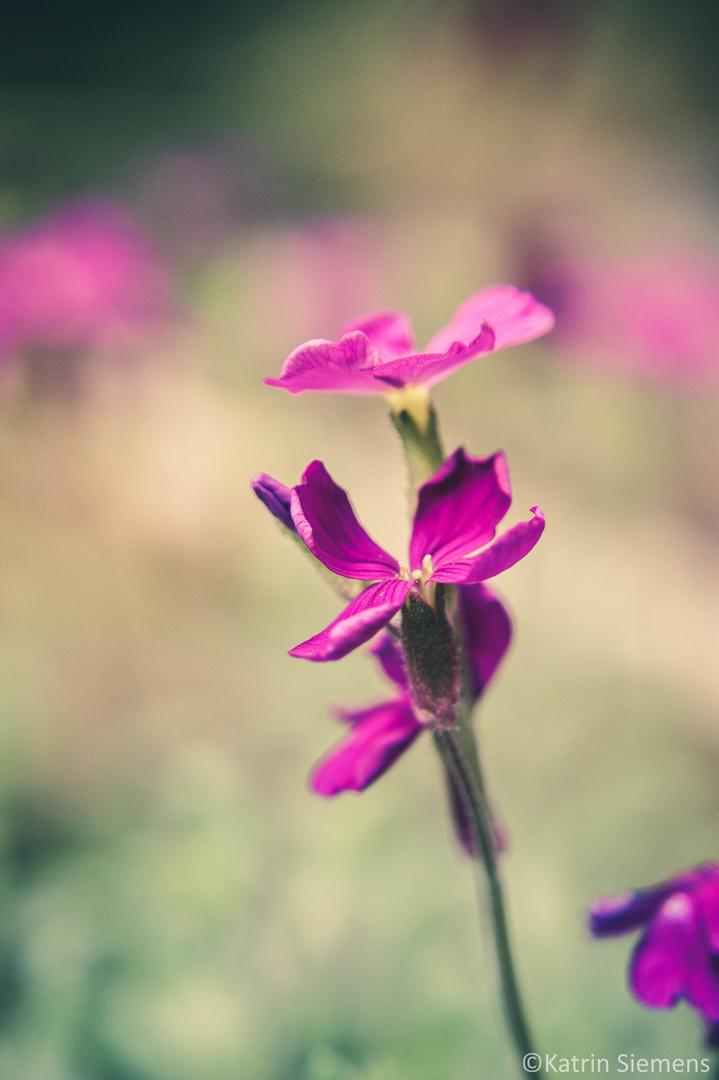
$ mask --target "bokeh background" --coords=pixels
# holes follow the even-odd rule
[[[289,395],[262,386],[293,347],[377,306],[408,310],[423,342],[471,291],[495,281],[516,281],[557,307],[558,330],[543,341],[475,362],[436,390],[445,440],[479,454],[505,449],[513,473],[516,517],[539,501],[550,523],[538,549],[498,584],[515,617],[516,641],[479,718],[494,791],[511,839],[505,865],[522,974],[541,1047],[560,1056],[697,1055],[700,1027],[688,1010],[650,1014],[627,996],[624,971],[629,942],[590,942],[582,913],[593,897],[648,883],[719,854],[719,177],[717,153],[719,16],[713,3],[541,0],[171,3],[161,0],[116,5],[28,0],[4,11],[0,63],[0,278],[0,1068],[1,1080],[462,1080],[511,1076],[467,865],[455,850],[429,739],[365,795],[323,802],[306,791],[307,770],[338,734],[327,703],[369,701],[384,690],[366,655],[319,667],[287,659],[285,651],[333,618],[337,602],[252,496],[248,479],[263,470],[291,484],[315,456],[350,490],[364,524],[391,551],[407,539],[406,484],[399,448],[378,400]],[[12,250],[76,205],[111,208],[146,243],[161,316],[126,333],[55,342],[31,331],[54,271],[43,263],[18,301]],[[24,308],[24,335],[8,331],[15,304]]]

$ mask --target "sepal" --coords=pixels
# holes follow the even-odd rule
[[[439,726],[451,726],[455,721],[455,711],[459,696],[459,663],[454,635],[444,609],[444,590],[440,585],[436,590],[436,605],[432,607],[419,597],[415,591],[410,592],[402,611],[402,640],[412,696],[417,709],[430,715]]]

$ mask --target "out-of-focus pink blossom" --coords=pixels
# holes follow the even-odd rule
[[[41,349],[74,350],[123,347],[162,323],[171,313],[169,279],[152,243],[123,207],[105,200],[86,200],[58,211],[43,221],[0,237],[0,357]]]
[[[391,239],[385,227],[371,218],[339,216],[306,220],[268,234],[263,241],[262,256],[265,264],[264,287],[258,298],[261,320],[270,325],[280,319],[289,340],[310,338],[319,329],[333,336],[358,312],[379,308],[390,287],[390,274],[387,268],[392,259]]]
[[[538,270],[533,286],[542,298],[553,306],[557,319],[554,341],[567,356],[587,364],[623,370],[650,378],[690,387],[719,384],[719,263],[703,251],[676,250],[660,254],[616,259],[564,258],[545,262]]]

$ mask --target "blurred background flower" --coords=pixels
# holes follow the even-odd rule
[[[169,320],[171,310],[169,277],[151,242],[123,208],[117,204],[94,199],[58,210],[45,220],[0,237],[0,360],[6,363],[13,358],[23,362],[27,379],[34,390],[74,389],[79,377],[77,367],[90,351],[126,352]]]
[[[551,305],[559,317],[554,342],[560,354],[577,361],[671,383],[677,387],[715,386],[719,378],[719,263],[701,249],[659,252],[621,258],[564,257],[540,262],[533,267],[533,286]]]
[[[540,290],[538,270],[567,282],[556,336],[490,357],[457,373],[435,392],[446,443],[479,455],[506,450],[518,508],[540,500],[552,525],[534,554],[501,587],[516,630],[514,645],[481,707],[492,780],[512,840],[505,864],[531,1010],[544,1047],[565,1055],[695,1056],[697,1028],[687,1010],[644,1012],[623,990],[625,943],[591,943],[581,924],[589,900],[716,857],[718,837],[719,451],[712,301],[719,258],[717,8],[713,3],[428,2],[272,3],[133,1],[116,8],[35,0],[8,8],[0,48],[0,247],[23,251],[102,206],[121,242],[118,270],[88,249],[41,290],[22,293],[3,367],[0,442],[0,1071],[4,1080],[452,1080],[512,1075],[496,1036],[466,866],[456,855],[432,748],[422,742],[362,798],[324,802],[306,792],[306,772],[326,747],[327,701],[366,701],[383,691],[370,659],[359,655],[320,669],[285,657],[308,623],[334,619],[339,605],[256,503],[248,479],[263,471],[295,484],[308,460],[321,457],[353,494],[369,532],[389,551],[406,547],[405,483],[395,438],[377,401],[277,394],[261,384],[302,340],[336,334],[346,320],[379,307],[408,311],[423,342],[473,290],[500,280]],[[82,409],[58,409],[58,393],[13,393],[28,339],[18,312],[30,312],[56,357],[83,344]]]

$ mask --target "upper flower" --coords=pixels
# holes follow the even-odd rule
[[[44,221],[0,238],[0,355],[35,347],[82,348],[120,344],[168,316],[170,308],[168,279],[150,240],[138,227],[121,206],[98,200],[79,203],[56,213]]]
[[[694,868],[651,888],[623,893],[615,897],[596,901],[589,911],[590,930],[598,937],[627,933],[640,928],[645,929],[634,950],[629,969],[629,985],[639,1001],[651,1008],[671,1008],[683,997],[710,1022],[719,1021],[719,863],[709,863]]]
[[[425,588],[433,583],[475,584],[495,576],[518,562],[534,547],[544,528],[544,515],[539,507],[532,508],[533,519],[517,524],[496,540],[496,528],[511,505],[511,492],[506,462],[501,451],[487,458],[472,458],[459,448],[419,490],[411,537],[408,566],[401,564],[371,539],[355,516],[346,492],[334,482],[321,462],[315,461],[308,466],[299,485],[291,490],[291,515],[296,529],[312,554],[332,572],[347,578],[376,583],[363,590],[325,630],[290,650],[290,655],[317,661],[337,660],[374,636],[400,609],[412,588],[426,596]]]
[[[432,337],[423,353],[417,353],[409,317],[399,312],[384,311],[361,317],[346,326],[338,343],[323,339],[311,340],[295,349],[285,361],[279,378],[264,379],[267,385],[281,387],[293,393],[308,391],[386,396],[393,390],[417,384],[430,388],[475,357],[503,348],[535,339],[550,330],[554,323],[553,313],[530,293],[510,285],[494,285],[474,293],[457,308],[449,322]]]

